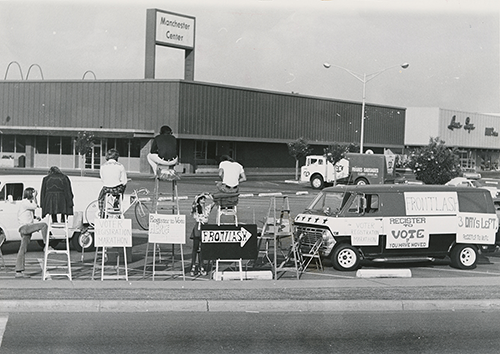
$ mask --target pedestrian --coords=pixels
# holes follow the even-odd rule
[[[98,199],[99,212],[100,218],[104,218],[104,207],[106,200],[106,194],[112,194],[115,198],[114,208],[119,208],[119,201],[125,192],[127,181],[127,176],[125,168],[122,164],[118,162],[119,156],[118,150],[114,149],[109,149],[106,154],[106,162],[100,167],[100,175],[103,186],[99,194]]]
[[[246,181],[246,177],[245,172],[242,165],[235,161],[230,156],[226,155],[221,155],[221,161],[219,165],[219,174],[221,181],[217,183],[217,187],[220,192],[227,193],[239,193],[239,183]]]
[[[41,231],[44,242],[49,242],[47,235],[48,231],[48,226],[45,222],[41,222],[40,218],[35,216],[35,210],[39,207],[37,201],[37,191],[31,187],[27,187],[23,193],[23,198],[20,203],[18,212],[19,232],[21,236],[21,242],[16,261],[15,274],[15,278],[30,278],[30,276],[25,273],[25,256],[29,242],[30,242],[32,234],[37,231]]]
[[[67,215],[73,215],[73,209],[74,205],[73,198],[74,196],[72,190],[71,182],[68,176],[63,173],[57,166],[52,166],[49,170],[48,175],[43,178],[40,194],[40,201],[42,212],[42,218],[49,214],[52,216],[52,222],[58,222],[57,218],[57,214],[61,214],[61,222],[65,222]]]
[[[208,193],[203,193],[196,196],[192,206],[191,213],[196,222],[194,226],[190,237],[193,241],[192,256],[190,276],[195,276],[199,274],[203,276],[207,275],[205,270],[201,247],[201,226],[209,221],[209,216],[213,206],[213,201],[211,195]]]
[[[178,162],[177,140],[173,134],[171,128],[165,125],[160,128],[160,134],[154,137],[150,151],[151,152],[147,155],[147,159],[152,168],[154,175],[160,177],[163,172],[162,171],[158,171],[161,166],[166,166],[171,170]],[[165,172],[167,175],[169,172]]]

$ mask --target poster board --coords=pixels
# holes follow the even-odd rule
[[[185,215],[159,214],[150,213],[149,218],[148,243],[173,244],[186,244],[186,219]]]
[[[258,256],[257,241],[257,225],[253,224],[237,225],[213,225],[207,224],[201,226],[201,248],[204,260],[227,259],[254,259]]]
[[[95,238],[94,243],[96,247],[132,247],[132,224],[131,219],[103,219],[97,218],[95,221],[94,232],[95,230]]]

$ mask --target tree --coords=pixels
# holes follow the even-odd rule
[[[343,145],[337,143],[333,143],[324,149],[324,154],[328,162],[329,162],[334,166],[338,162],[345,157],[346,153],[351,152],[359,152],[359,148],[356,144],[352,143]],[[335,166],[334,168],[334,185],[336,185],[337,175],[337,171]]]
[[[93,138],[94,138],[93,134],[92,134],[88,132],[79,132],[77,138],[75,138],[75,148],[76,152],[80,155],[80,162],[81,174],[83,177],[83,173],[85,161],[85,155],[92,150],[93,144],[94,146]]]
[[[435,138],[430,138],[429,145],[415,150],[410,155],[409,167],[412,169],[417,179],[427,184],[444,184],[453,178],[458,176],[460,171],[460,162],[458,153],[456,148],[449,148],[445,146],[445,142],[437,137]]]
[[[296,170],[296,175],[295,173],[296,180],[299,180],[299,160],[312,152],[312,148],[310,146],[304,138],[301,137],[293,142],[287,143],[289,154],[295,158],[296,164],[295,168]]]
[[[343,158],[344,158],[346,153],[353,152],[359,152],[359,148],[355,143],[346,144],[342,145],[337,143],[333,143],[324,149],[324,153],[328,161],[334,165],[338,162]]]

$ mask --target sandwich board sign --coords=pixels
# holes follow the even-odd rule
[[[258,256],[257,241],[257,225],[253,224],[237,225],[213,225],[207,224],[201,226],[201,246],[203,258],[207,260],[222,259],[254,259]]]

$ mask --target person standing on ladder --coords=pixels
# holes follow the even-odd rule
[[[103,183],[103,187],[99,194],[98,201],[100,218],[104,218],[104,208],[106,196],[108,193],[114,196],[116,200],[114,207],[118,207],[117,203],[126,190],[127,176],[125,168],[122,164],[118,162],[119,154],[118,150],[114,149],[109,149],[106,154],[106,163],[103,164],[100,169],[100,176]]]
[[[178,162],[177,140],[172,133],[172,129],[168,126],[165,125],[160,128],[160,134],[156,136],[153,140],[150,152],[147,156],[147,159],[153,170],[154,176],[160,177],[161,171],[159,174],[158,170],[163,166],[168,166],[169,169],[173,168]]]

